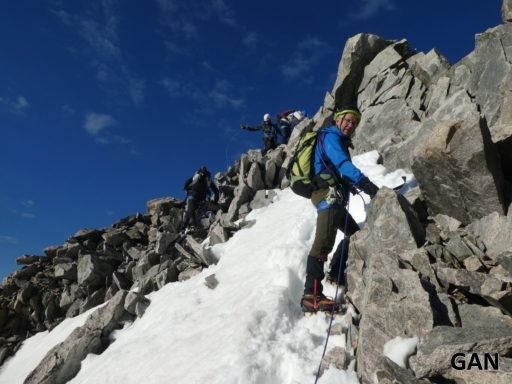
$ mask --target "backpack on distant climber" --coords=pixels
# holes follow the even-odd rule
[[[306,111],[302,111],[291,109],[289,109],[278,114],[277,116],[277,120],[278,124],[284,124],[289,126],[293,128],[294,127],[304,119],[307,115],[306,116]]]
[[[287,117],[291,114],[292,114],[297,111],[294,109],[288,109],[278,114],[276,120],[277,122],[284,121],[288,121]]]
[[[193,176],[191,180],[185,188],[189,191],[193,191],[196,193],[199,200],[202,200],[208,192],[208,188],[210,187],[211,181],[211,175],[209,171],[197,171]]]
[[[288,121],[291,127],[295,127],[298,124],[305,119],[306,115],[305,115],[304,111],[294,111],[293,113],[289,114],[286,118]]]

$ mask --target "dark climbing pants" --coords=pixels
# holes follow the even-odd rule
[[[323,267],[328,255],[332,250],[335,242],[337,230],[341,230],[347,239],[360,229],[358,225],[343,204],[336,203],[332,205],[326,204],[325,199],[328,193],[328,189],[314,191],[311,199],[312,203],[317,207],[317,222],[314,242],[310,251],[306,267],[306,271],[305,294],[312,294],[316,283],[316,293],[321,294],[323,290],[321,282],[324,277]],[[340,275],[344,277],[344,265],[345,267],[348,251],[348,241],[342,241],[333,255],[331,262],[329,275],[336,278],[341,264],[342,268]]]
[[[264,155],[269,151],[275,148],[276,148],[277,144],[276,142],[276,138],[272,137],[273,138],[264,137],[263,140],[264,144],[264,148],[262,151],[262,155]]]
[[[192,195],[188,195],[186,199],[185,214],[185,216],[183,224],[183,228],[185,228],[192,225],[193,226],[197,226],[195,213],[197,202],[194,196]]]
[[[281,133],[282,139],[282,144],[287,144],[291,135],[292,128],[288,125],[284,125],[284,124],[279,127]]]

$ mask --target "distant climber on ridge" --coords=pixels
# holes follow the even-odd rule
[[[262,124],[255,126],[241,125],[241,129],[252,131],[263,131],[263,136],[264,148],[262,151],[262,155],[264,155],[270,150],[276,148],[277,144],[277,134],[281,132],[279,132],[276,124],[271,121],[270,114],[266,113],[263,117],[263,121]]]
[[[201,166],[198,171],[194,173],[194,175],[185,182],[184,189],[186,192],[186,198],[185,215],[182,229],[192,229],[198,225],[196,215],[196,209],[200,204],[213,196],[213,201],[217,204],[219,197],[219,191],[216,185],[211,179],[211,174],[205,166]]]

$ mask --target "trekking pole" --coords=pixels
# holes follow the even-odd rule
[[[315,380],[315,384],[316,384],[320,376],[320,372],[323,360],[325,356],[326,351],[331,331],[334,314],[334,307],[335,303],[334,302],[330,314],[329,324],[327,332],[327,335],[322,354],[319,365],[317,371]],[[339,286],[338,283],[340,281],[341,273],[343,262],[342,258],[345,252],[345,247],[347,242],[343,242],[342,246],[341,251],[340,261],[337,273],[336,288],[334,298],[336,300],[338,293]],[[344,208],[346,212],[344,226],[343,230],[344,236],[348,225],[348,220],[349,214],[348,209],[350,194],[347,194],[348,198]]]

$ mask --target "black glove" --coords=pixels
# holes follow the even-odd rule
[[[373,199],[377,193],[379,189],[377,186],[366,177],[365,178],[361,180],[358,184],[358,186],[361,190],[369,195],[371,199]]]

